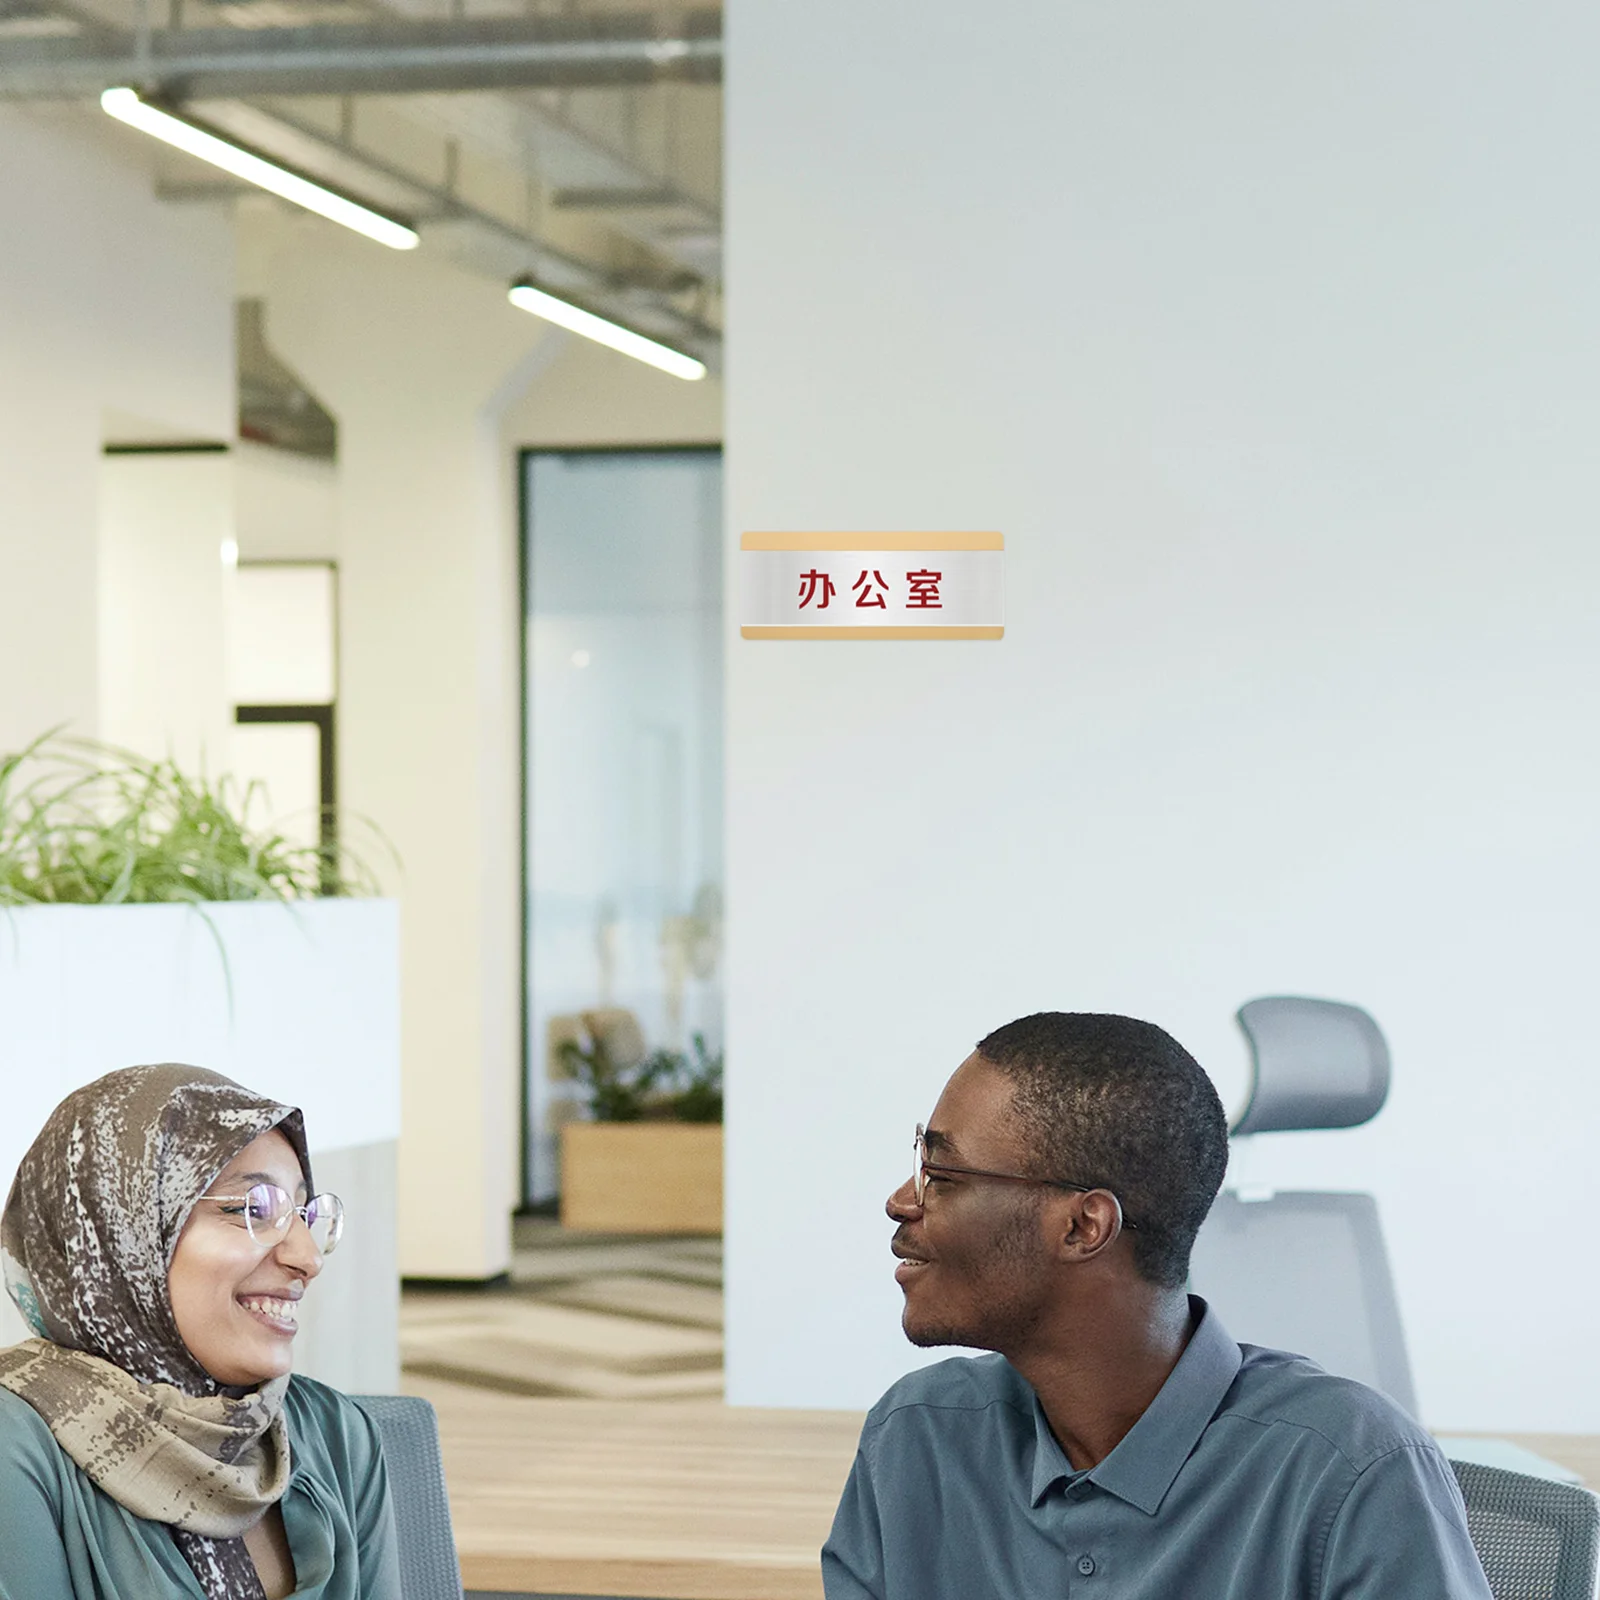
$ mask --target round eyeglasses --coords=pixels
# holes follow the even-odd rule
[[[303,1205],[296,1205],[291,1195],[280,1187],[269,1183],[258,1183],[242,1195],[210,1195],[202,1197],[221,1206],[223,1214],[243,1227],[258,1244],[270,1246],[282,1241],[293,1217],[298,1216],[303,1220],[319,1253],[326,1256],[335,1249],[342,1235],[345,1210],[339,1197],[331,1193],[316,1194]]]
[[[924,1206],[928,1175],[951,1174],[1041,1185],[1082,1193],[1099,1192],[1110,1194],[1116,1204],[1122,1228],[1138,1231],[1138,1224],[1124,1216],[1120,1198],[1103,1185],[1087,1185],[1072,1181],[1053,1179],[928,1161],[925,1125],[918,1123],[915,1130],[914,1147],[915,1159],[912,1180],[916,1204]]]

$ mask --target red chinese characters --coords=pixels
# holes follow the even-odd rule
[[[909,595],[906,603],[907,609],[943,609],[938,586],[942,581],[942,572],[925,569],[920,569],[906,573]]]
[[[869,574],[866,570],[862,571],[852,587],[857,596],[855,602],[856,608],[868,608],[887,609],[886,597],[888,586],[879,571],[875,569]]]
[[[799,603],[799,609],[805,609],[820,591],[821,597],[816,609],[827,609],[830,600],[836,591],[836,587],[828,574],[814,568],[801,574],[801,585]]]
[[[944,576],[942,570],[920,569],[904,572],[904,589],[885,577],[881,569],[860,569],[851,586],[855,609],[875,610],[884,613],[886,622],[890,613],[944,609],[941,588]],[[797,611],[828,609],[841,590],[828,570],[814,566],[799,573]]]

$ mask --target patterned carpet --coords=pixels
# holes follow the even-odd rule
[[[521,1396],[625,1400],[721,1398],[723,1382],[721,1240],[704,1238],[615,1237],[568,1233],[550,1220],[519,1218],[510,1285],[486,1291],[408,1286],[401,1299],[401,1366],[410,1374]]]

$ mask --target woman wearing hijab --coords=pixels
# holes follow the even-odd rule
[[[363,1413],[335,1390],[289,1373],[298,1306],[338,1239],[343,1213],[336,1196],[314,1194],[301,1115],[203,1069],[165,1064],[115,1071],[66,1098],[22,1160],[0,1223],[0,1259],[8,1289],[37,1337],[0,1352],[0,1600],[280,1600],[398,1600],[400,1588],[393,1519],[378,1437]]]

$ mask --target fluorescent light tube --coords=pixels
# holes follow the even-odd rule
[[[509,299],[517,307],[685,380],[697,380],[705,377],[707,369],[703,363],[598,315],[578,307],[525,283],[518,283],[509,290]]]
[[[115,118],[242,179],[391,248],[412,249],[420,242],[416,231],[187,120],[143,101],[132,87],[112,87],[101,95],[101,107]]]

